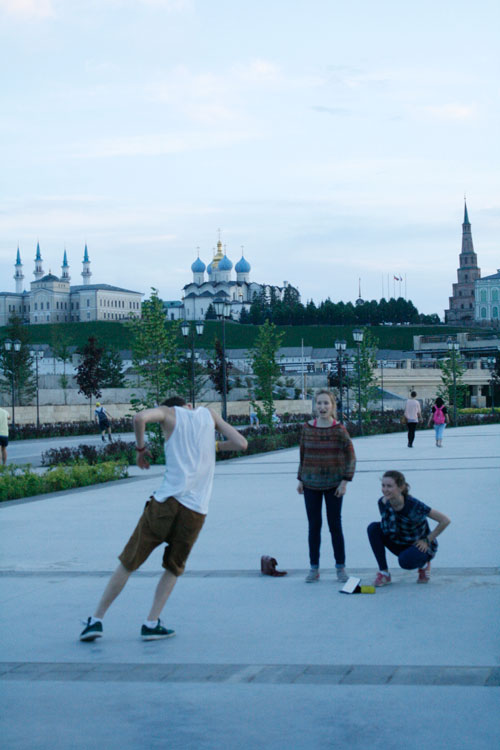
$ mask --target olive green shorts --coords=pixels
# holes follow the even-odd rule
[[[204,523],[206,516],[189,509],[182,505],[173,496],[161,503],[151,497],[146,504],[142,515],[132,535],[119,556],[120,561],[128,571],[137,570],[144,562],[155,548],[163,543],[167,545],[164,552],[162,566],[176,576],[180,576],[184,572],[186,561]]]

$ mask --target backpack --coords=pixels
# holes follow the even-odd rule
[[[435,406],[435,410],[433,416],[434,425],[435,424],[444,424],[445,422],[445,416],[443,411],[443,407],[441,407]]]

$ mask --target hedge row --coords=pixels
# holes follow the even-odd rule
[[[40,474],[33,472],[30,466],[17,466],[12,464],[0,467],[0,501],[10,500],[79,487],[86,486],[122,479],[128,476],[128,464],[109,461],[98,465],[78,464],[67,466],[60,466],[50,469],[46,473]]]

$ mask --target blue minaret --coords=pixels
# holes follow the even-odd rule
[[[61,277],[61,281],[70,282],[69,267],[69,265],[67,259],[67,255],[66,248],[64,251],[63,262],[61,267],[62,271]]]
[[[92,274],[90,270],[90,262],[88,254],[87,244],[85,244],[84,252],[83,265],[83,269],[81,274],[82,276],[84,285],[88,285],[90,282],[90,278]]]
[[[21,260],[19,246],[17,249],[17,255],[15,267],[15,274],[14,278],[16,283],[16,293],[21,294],[23,291],[23,283],[24,275],[22,270],[23,266]]]
[[[42,258],[40,249],[39,242],[37,242],[36,256],[35,261],[35,269],[34,274],[36,282],[44,276],[44,272],[42,264]]]

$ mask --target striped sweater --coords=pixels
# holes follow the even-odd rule
[[[356,460],[353,446],[347,430],[342,424],[335,424],[331,427],[321,428],[305,423],[302,430],[300,445],[300,462],[298,472],[298,479],[307,487],[313,489],[328,489],[336,486],[343,480],[351,481],[354,475]]]

